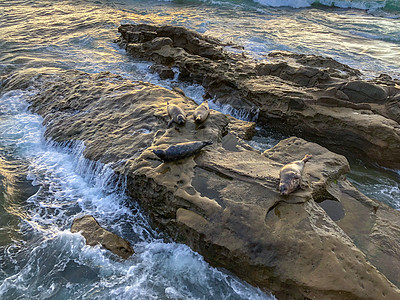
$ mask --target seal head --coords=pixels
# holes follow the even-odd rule
[[[176,117],[178,125],[183,125],[185,123],[186,119],[183,115],[184,114],[180,114]]]
[[[166,154],[165,150],[164,150],[156,149],[158,150],[153,150],[153,153],[163,160],[165,160]]]
[[[280,176],[281,177],[279,187],[279,191],[281,195],[287,195],[295,190],[299,185],[301,176],[296,172],[288,172]]]

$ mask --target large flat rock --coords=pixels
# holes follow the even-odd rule
[[[259,110],[258,119],[259,125],[266,125],[286,134],[299,136],[318,143],[341,153],[361,155],[384,166],[392,168],[400,168],[400,82],[384,74],[373,80],[362,80],[360,72],[330,58],[279,51],[272,52],[262,60],[255,60],[239,54],[224,51],[224,46],[219,41],[181,27],[169,26],[155,26],[146,24],[120,25],[119,30],[121,36],[117,42],[132,56],[152,61],[163,66],[162,70],[174,67],[180,69],[179,79],[202,84],[207,92],[206,96],[221,104],[229,104],[235,108],[251,111]]]
[[[197,104],[180,94],[148,83],[128,81],[107,73],[91,75],[75,71],[60,71],[55,74],[41,74],[41,92],[31,98],[31,109],[44,117],[47,137],[59,142],[83,141],[86,147],[84,153],[87,158],[110,164],[116,172],[127,177],[127,191],[147,212],[154,226],[166,232],[178,242],[185,243],[204,256],[212,265],[228,269],[250,283],[272,292],[280,299],[396,299],[400,297],[400,290],[392,283],[399,284],[398,271],[392,266],[400,261],[398,246],[400,213],[361,194],[344,178],[349,166],[345,157],[334,153],[319,145],[294,137],[282,141],[275,147],[262,153],[251,148],[241,137],[251,136],[252,126],[213,110],[202,126],[195,125],[192,114]],[[313,158],[305,166],[301,188],[288,196],[282,196],[277,192],[279,169],[288,162],[302,158],[306,154],[312,154]],[[172,144],[197,140],[213,140],[213,145],[205,147],[198,155],[174,162],[164,163],[151,150],[165,148]],[[189,115],[185,126],[174,125],[168,128],[167,101],[181,105]],[[18,76],[12,80],[18,82]]]

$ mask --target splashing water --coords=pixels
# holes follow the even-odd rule
[[[124,178],[116,177],[109,166],[86,160],[81,156],[85,146],[81,143],[61,145],[45,141],[41,117],[30,113],[25,98],[36,91],[28,89],[23,91],[11,91],[0,98],[0,299],[113,299],[117,297],[124,299],[272,299],[272,297],[226,273],[211,267],[198,255],[185,246],[170,242],[167,237],[153,230],[139,207],[124,194]],[[176,77],[172,80],[162,80],[156,75],[149,72],[150,63],[132,59],[112,41],[118,36],[117,27],[122,22],[180,25],[243,46],[246,55],[262,59],[271,50],[285,50],[329,56],[363,71],[366,76],[373,77],[383,72],[398,78],[400,45],[398,12],[400,8],[397,0],[375,1],[246,1],[192,1],[152,1],[122,0],[117,2],[81,0],[77,1],[18,1],[0,3],[0,46],[0,80],[0,89],[3,80],[13,72],[27,68],[39,68],[76,69],[91,73],[109,71],[132,80],[143,80],[169,88],[177,86],[198,103],[203,101],[204,90],[201,86],[178,82]],[[128,240],[134,247],[137,254],[123,262],[100,247],[87,247],[80,234],[71,234],[69,230],[73,219],[85,214],[93,214],[102,226]],[[392,171],[383,176],[363,167],[352,182],[368,195],[379,200],[384,193],[393,207],[399,208],[399,180]],[[271,147],[282,138],[259,130],[251,145],[261,150]],[[235,111],[230,106],[214,108],[246,120],[256,120],[257,111]],[[325,5],[361,8],[369,11],[348,10],[316,6],[318,2]],[[306,9],[294,9],[285,7],[312,6]],[[375,3],[386,5],[380,9],[374,9]],[[279,9],[271,7],[273,3],[281,5]]]
[[[43,135],[42,118],[27,111],[28,106],[25,100],[29,93],[21,91],[13,91],[2,96],[1,101],[4,104],[1,109],[2,120],[0,129],[1,147],[13,148],[14,155],[28,162],[27,179],[38,188],[36,192],[20,205],[19,209],[25,211],[25,215],[16,226],[21,235],[20,239],[0,248],[1,265],[0,282],[0,294],[2,299],[14,299],[25,297],[32,299],[63,299],[82,298],[101,299],[119,297],[126,299],[208,299],[213,298],[224,299],[273,299],[271,297],[232,276],[209,266],[202,257],[194,252],[187,246],[174,243],[152,229],[139,206],[125,195],[125,178],[116,176],[109,166],[83,158],[84,144],[79,142],[62,145],[44,141]],[[70,229],[73,219],[88,214],[93,215],[103,227],[125,238],[134,246],[136,254],[124,262],[100,246],[92,247],[86,246],[83,237],[79,234],[71,234]]]

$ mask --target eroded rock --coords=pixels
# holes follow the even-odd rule
[[[233,108],[252,110],[259,109],[258,123],[288,134],[296,135],[319,143],[336,151],[366,156],[384,166],[392,168],[400,168],[400,137],[399,82],[386,75],[382,75],[376,79],[368,81],[362,80],[360,72],[330,58],[279,51],[271,52],[264,60],[258,61],[239,54],[223,51],[223,45],[219,41],[180,27],[168,26],[156,26],[144,24],[132,25],[120,25],[121,38],[117,41],[130,55],[168,66],[178,68],[180,72],[179,79],[201,84],[205,87],[207,96],[220,104],[230,104]],[[130,38],[130,32],[153,32],[147,39]],[[160,46],[160,41],[169,40]]]
[[[360,103],[372,103],[381,104],[385,103],[388,96],[384,88],[374,84],[366,82],[360,81],[352,81],[345,84],[341,89],[347,96],[351,102]]]
[[[74,219],[71,229],[71,233],[78,233],[82,234],[85,239],[87,245],[93,246],[100,245],[106,249],[123,258],[126,259],[133,255],[134,251],[128,241],[113,233],[101,227],[94,217],[89,215],[87,215],[80,218]]]
[[[345,157],[331,152],[319,145],[294,137],[281,141],[278,145],[262,154],[248,146],[241,137],[249,134],[253,126],[213,110],[200,128],[191,117],[197,105],[180,93],[142,82],[131,82],[107,73],[91,75],[80,72],[66,71],[41,76],[41,92],[31,98],[31,109],[43,116],[47,127],[46,136],[60,142],[83,140],[86,147],[84,154],[87,158],[109,163],[114,171],[127,177],[127,191],[145,210],[155,227],[167,232],[177,241],[185,243],[205,257],[212,265],[226,268],[250,283],[272,292],[280,299],[395,299],[400,297],[400,291],[387,278],[398,285],[398,272],[388,263],[400,261],[397,238],[400,234],[398,223],[400,213],[363,196],[344,178],[349,166]],[[285,163],[303,158],[306,153],[314,156],[305,166],[300,189],[285,197],[280,196],[278,191],[279,171]],[[205,148],[199,153],[176,162],[162,162],[151,150],[182,142],[212,140],[213,144]],[[167,100],[182,105],[189,116],[185,125],[168,128]],[[345,213],[335,222],[318,203],[327,199],[337,201]]]

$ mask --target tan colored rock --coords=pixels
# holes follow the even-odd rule
[[[71,229],[71,233],[80,233],[85,239],[87,245],[93,246],[100,245],[104,247],[104,248],[125,259],[129,258],[134,252],[129,242],[115,234],[101,227],[94,217],[89,215],[87,215],[80,218],[74,219]]]
[[[332,150],[364,156],[384,166],[392,168],[400,168],[400,142],[399,127],[400,113],[398,97],[400,90],[398,82],[385,75],[371,81],[360,80],[361,73],[332,59],[318,56],[297,54],[283,51],[274,51],[263,60],[254,60],[238,54],[223,52],[221,42],[181,27],[167,26],[156,26],[144,24],[119,26],[121,37],[118,42],[133,56],[163,64],[169,67],[173,66],[180,69],[179,79],[203,84],[209,97],[221,104],[228,104],[237,109],[253,110],[259,109],[258,123],[271,127],[286,134],[296,135],[321,144]],[[136,38],[130,38],[129,32],[152,32],[157,34],[139,43]],[[168,39],[171,41],[159,48],[160,40]],[[367,121],[365,115],[369,116]]]
[[[65,71],[52,75],[43,75],[42,92],[31,99],[32,109],[44,116],[47,125],[46,136],[62,142],[79,140],[85,143],[85,157],[109,163],[115,171],[127,177],[127,192],[139,202],[149,216],[154,226],[166,232],[177,241],[185,243],[204,256],[212,265],[225,268],[252,284],[273,292],[280,299],[396,299],[400,297],[400,290],[389,281],[398,283],[397,270],[389,262],[399,262],[398,239],[400,232],[398,225],[399,212],[372,201],[353,188],[344,177],[349,167],[346,159],[316,144],[294,137],[282,141],[273,148],[261,154],[249,146],[241,139],[253,126],[213,110],[202,126],[197,126],[191,116],[197,105],[182,94],[143,82],[131,82],[106,73],[91,75],[80,72]],[[301,189],[285,197],[278,195],[279,169],[288,162],[302,158],[305,154],[312,154],[313,158],[304,167]],[[176,162],[163,163],[151,150],[180,142],[212,140],[213,144],[205,148],[198,154]],[[182,105],[189,116],[185,125],[168,128],[167,100]],[[344,213],[333,221],[333,213],[322,203],[327,199],[335,202]]]
[[[400,264],[398,263],[400,255],[400,248],[394,245],[400,245],[400,223],[399,212],[395,210],[383,203],[371,200],[363,195],[347,182],[331,182],[328,188],[329,193],[337,198],[342,205],[345,212],[345,216],[336,222],[367,256],[370,262],[376,266],[389,280],[400,287]]]

